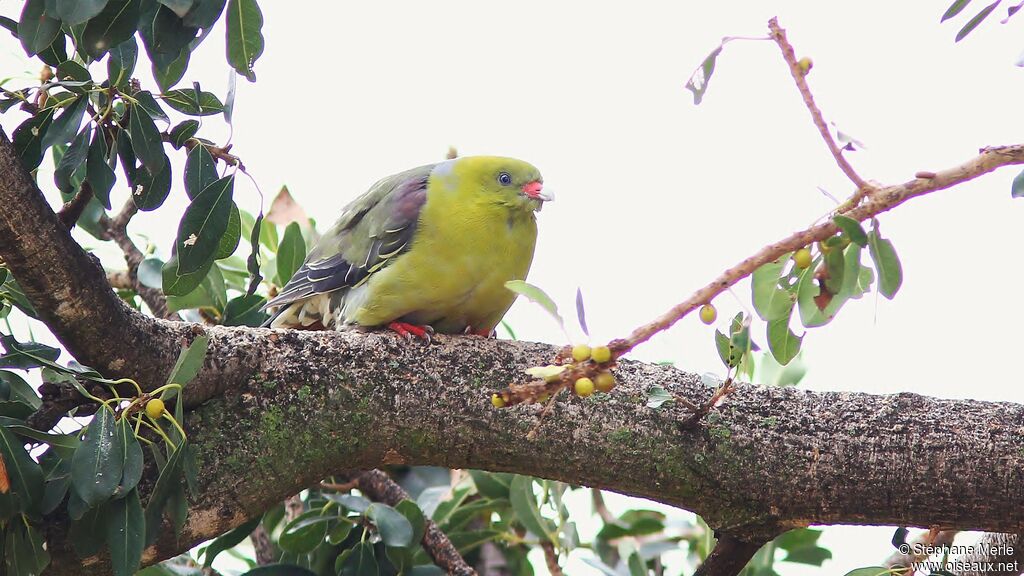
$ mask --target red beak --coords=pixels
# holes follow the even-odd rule
[[[543,184],[538,181],[533,181],[523,186],[522,190],[525,195],[532,199],[547,201],[553,199],[550,194],[543,193]]]

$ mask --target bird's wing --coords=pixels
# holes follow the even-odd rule
[[[364,194],[348,205],[339,219],[310,252],[305,261],[276,297],[267,302],[263,309],[284,306],[314,295],[357,286],[409,248],[415,233],[420,212],[426,201],[428,178],[435,165],[428,165],[406,171],[386,178],[376,183]]]

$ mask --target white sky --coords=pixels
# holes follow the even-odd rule
[[[980,146],[1020,142],[1024,120],[1016,113],[1024,83],[1024,71],[1012,65],[1022,47],[1017,19],[1001,27],[1002,8],[961,44],[952,39],[976,6],[951,23],[937,23],[948,3],[733,2],[466,2],[263,2],[267,50],[256,65],[257,85],[239,79],[233,145],[269,198],[282,183],[324,225],[348,202],[381,176],[442,158],[450,144],[462,153],[518,156],[537,165],[559,197],[540,214],[540,240],[530,279],[554,297],[572,325],[574,290],[582,286],[594,340],[614,338],[651,319],[763,244],[810,224],[834,206],[816,187],[841,197],[852,191],[815,130],[773,42],[734,42],[726,47],[702,106],[696,107],[682,85],[723,35],[765,35],[767,18],[777,14],[798,51],[816,62],[808,81],[826,117],[868,146],[848,157],[864,177],[888,183],[910,179],[917,170],[939,170],[969,159]],[[1012,201],[1008,190],[1015,171],[1007,169],[961,187],[914,201],[881,218],[884,234],[892,239],[903,261],[904,284],[894,303],[872,295],[848,304],[834,322],[806,337],[807,388],[1023,401],[1020,373],[1009,360],[1023,317],[1018,249],[1024,200]],[[721,371],[710,329],[690,317],[636,352],[639,360],[672,360],[689,372]],[[822,570],[831,574],[878,562],[889,553],[891,529],[835,528],[822,539],[836,557]],[[222,96],[228,80],[220,31],[216,31],[193,58],[188,77]],[[131,229],[152,235],[166,254],[186,196],[178,186],[166,209],[134,219]],[[521,338],[558,342],[565,338],[539,308],[520,301],[507,317]],[[750,303],[748,286],[716,299],[722,322]],[[0,48],[4,77],[29,68],[10,38]],[[228,134],[220,119],[207,119],[201,135],[223,142]],[[255,208],[259,197],[241,180],[235,196],[243,207]],[[784,576],[823,573],[783,563],[776,570]],[[2,121],[8,132],[23,116],[9,113]],[[10,16],[21,4],[5,0],[0,10]],[[574,561],[570,574],[590,573]],[[120,188],[114,205],[127,198]]]

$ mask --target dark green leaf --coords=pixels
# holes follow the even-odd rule
[[[253,295],[262,280],[260,273],[260,265],[259,242],[261,228],[261,224],[263,220],[262,210],[256,218],[250,236],[251,252],[247,260],[247,268],[251,278],[249,286],[246,295]]]
[[[844,281],[841,289],[831,297],[823,309],[819,307],[815,299],[820,294],[820,288],[815,278],[814,268],[807,268],[801,272],[797,287],[798,305],[801,321],[806,328],[814,327],[826,324],[832,320],[837,312],[848,299],[859,297],[863,292],[863,287],[870,284],[871,278],[869,268],[866,276],[860,263],[861,247],[852,243],[845,248],[843,277]]]
[[[45,365],[47,361],[51,362],[57,359],[60,353],[59,349],[35,342],[18,343],[14,337],[0,334],[0,343],[2,343],[6,353],[0,356],[0,368],[11,368],[28,369]]]
[[[109,548],[112,567],[114,576],[132,576],[139,568],[145,543],[146,522],[137,490],[132,490],[126,497],[111,502],[105,515],[106,539]]]
[[[205,549],[204,558],[204,567],[209,567],[219,553],[232,548],[240,543],[250,535],[260,523],[262,516],[257,516],[252,519],[220,536],[212,541]]]
[[[170,132],[171,141],[175,148],[179,149],[191,138],[195,135],[199,127],[199,120],[188,119],[175,126]],[[201,144],[194,148],[204,148]],[[186,187],[189,184],[186,178]]]
[[[907,543],[907,537],[909,534],[909,530],[905,527],[898,527],[894,533],[891,542],[894,548],[898,548],[903,545]]]
[[[104,406],[99,409],[86,430],[84,439],[81,445],[75,452],[72,462],[72,486],[76,493],[89,507],[93,507],[107,500],[115,493],[123,474],[124,460],[118,457],[116,450],[116,432],[115,415],[109,407]]]
[[[212,93],[201,91],[197,94],[195,90],[189,89],[179,89],[166,92],[163,96],[164,101],[172,108],[182,113],[195,116],[205,116],[223,113],[224,105],[217,96]]]
[[[42,137],[41,148],[43,152],[54,144],[59,144],[68,142],[79,132],[79,128],[88,103],[88,98],[80,97],[65,109],[63,113],[54,119],[48,129]]]
[[[693,93],[694,101],[694,105],[700,105],[715,68],[717,58],[723,50],[723,46],[721,44],[707,56],[701,65],[691,76],[686,83],[685,88]]]
[[[138,106],[144,109],[154,121],[159,120],[165,123],[169,126],[170,119],[153,96],[149,91],[141,91],[134,94],[133,96],[137,101]]]
[[[145,523],[146,545],[151,544],[159,533],[163,515],[163,510],[174,492],[182,483],[183,452],[180,447],[173,451],[162,469],[150,495],[145,511]]]
[[[184,346],[167,380],[167,384],[174,383],[185,385],[195,378],[202,368],[209,344],[209,336],[202,335],[195,338],[190,345]],[[162,396],[165,401],[175,397],[176,392],[170,392]]]
[[[779,287],[782,271],[792,255],[787,255],[775,261],[760,267],[753,272],[751,285],[752,289],[752,299],[755,310],[763,320],[768,321],[785,316],[788,316],[793,307],[795,295]]]
[[[56,67],[68,60],[68,56],[66,46],[67,37],[63,34],[58,34],[50,45],[36,55],[38,58],[48,65]]]
[[[252,295],[243,295],[230,300],[225,308],[222,324],[226,326],[242,326],[259,327],[269,316],[259,310],[266,301],[265,297],[254,294]]]
[[[15,129],[12,135],[12,142],[21,162],[27,170],[34,170],[41,162],[43,155],[42,140],[48,132],[52,124],[52,120],[55,109],[49,108],[27,119]]]
[[[0,16],[0,26],[8,30],[15,39],[19,38],[18,37],[18,22],[6,16]]]
[[[285,564],[271,564],[258,567],[244,573],[240,576],[318,576],[316,573],[309,570],[293,564]]]
[[[890,240],[882,238],[876,227],[869,235],[869,251],[878,274],[879,292],[888,299],[892,299],[899,289],[902,283],[902,269],[900,261]]]
[[[86,179],[92,188],[94,196],[106,209],[111,209],[110,193],[116,180],[116,176],[108,163],[109,153],[104,135],[102,130],[97,130],[88,149],[86,164]]]
[[[45,478],[45,484],[43,496],[40,505],[40,513],[46,515],[52,513],[63,501],[69,490],[71,481],[70,470],[70,458],[59,457],[54,459],[58,462],[47,472],[44,468]]]
[[[30,525],[20,521],[10,522],[7,527],[3,550],[4,561],[7,569],[6,573],[10,576],[33,576],[41,574],[45,568],[49,565],[50,557],[44,546],[44,540],[41,534]]]
[[[940,23],[945,21],[957,15],[969,4],[971,0],[955,0],[947,9],[941,18]]]
[[[152,173],[147,167],[139,166],[133,170],[133,174],[129,179],[131,185],[133,202],[141,211],[151,211],[160,207],[166,199],[170,191],[172,179],[170,162],[163,156],[164,162],[157,173]],[[162,149],[159,154],[163,154]],[[140,116],[148,116],[144,114]]]
[[[180,57],[183,51],[187,50],[188,45],[195,37],[198,31],[196,28],[185,26],[182,20],[173,11],[153,0],[144,0],[141,7],[139,26],[139,32],[151,61],[157,69],[164,70]]]
[[[303,513],[287,524],[279,537],[278,544],[284,551],[296,554],[303,554],[310,553],[323,543],[330,523],[338,520],[336,516],[322,514],[320,509],[315,509]]]
[[[403,499],[394,507],[396,511],[403,515],[409,523],[413,530],[410,547],[418,546],[422,540],[426,529],[425,517],[422,511],[414,501],[407,499]]]
[[[75,435],[71,434],[54,434],[40,431],[23,424],[20,420],[12,418],[0,416],[0,425],[7,430],[27,438],[48,444],[59,450],[62,455],[71,455],[78,447],[81,443]]]
[[[956,43],[960,41],[964,38],[986,19],[996,7],[1000,4],[1001,0],[997,0],[981,10],[965,24],[957,34],[955,38]]]
[[[227,58],[230,65],[240,74],[244,76],[251,82],[255,82],[256,77],[252,67],[262,53],[264,46],[264,41],[261,31],[263,20],[262,14],[256,0],[230,0],[228,4],[227,19]]]
[[[348,538],[354,526],[351,522],[345,521],[339,521],[328,530],[326,538],[327,542],[332,545],[338,545]]]
[[[115,497],[123,496],[133,490],[141,479],[143,468],[143,456],[141,446],[131,426],[126,418],[120,418],[116,424],[113,457],[122,461],[122,476],[115,492]]]
[[[228,223],[224,234],[221,239],[214,257],[215,260],[223,259],[232,255],[238,247],[241,236],[241,222],[240,213],[237,205],[232,202]]]
[[[58,65],[56,71],[56,78],[62,86],[72,92],[84,95],[94,84],[90,73],[87,68],[77,62],[70,60],[66,60]]]
[[[635,537],[644,536],[661,532],[665,529],[665,517],[663,513],[651,510],[628,510],[619,517],[614,524],[605,523],[597,535],[597,539],[607,541],[613,540],[628,536]]]
[[[769,321],[767,331],[768,342],[770,351],[778,363],[782,365],[788,364],[799,352],[802,342],[803,336],[798,336],[789,328],[790,316],[787,316]]]
[[[185,26],[206,29],[212,26],[220,16],[226,3],[226,0],[194,0],[192,10],[185,16],[183,21]]]
[[[846,573],[844,576],[891,576],[893,570],[883,567],[878,566],[876,567],[869,567],[859,568]]]
[[[72,176],[85,162],[89,151],[89,143],[92,130],[92,124],[87,124],[75,138],[62,156],[55,169],[54,180],[56,187],[65,194],[74,194],[77,190],[76,182],[73,181]]]
[[[796,549],[789,552],[783,559],[783,561],[812,565],[820,567],[825,561],[832,558],[832,554],[829,550],[819,546]]]
[[[393,508],[379,502],[375,502],[366,510],[365,515],[376,525],[385,545],[392,547],[405,547],[413,544],[413,527],[407,518]]]
[[[213,260],[221,240],[227,228],[232,206],[232,198],[234,186],[234,175],[229,175],[210,184],[197,195],[186,210],[179,226],[176,242],[179,275],[191,273],[201,269]]]
[[[543,540],[557,541],[554,534],[555,530],[551,521],[541,515],[536,497],[533,491],[534,479],[527,476],[517,475],[511,480],[510,491],[510,500],[517,519],[526,529]]]
[[[1015,198],[1019,198],[1024,197],[1024,170],[1014,178],[1012,183],[1011,190],[1011,197]]]
[[[863,248],[867,246],[867,234],[857,220],[843,215],[837,215],[833,217],[833,221],[853,243],[857,244]]]
[[[61,31],[60,21],[44,14],[46,0],[27,0],[22,10],[18,25],[18,35],[24,49],[28,56],[32,56],[46,49],[54,40]]]
[[[283,286],[302,264],[306,256],[306,247],[298,222],[291,222],[286,228],[278,249],[276,262],[277,272],[277,283]]]
[[[629,570],[630,576],[647,576],[648,574],[646,564],[640,556],[638,552],[634,551],[627,559],[627,565]]]
[[[154,63],[153,68],[153,75],[161,91],[164,92],[170,89],[182,79],[190,61],[190,56],[191,52],[187,49],[182,49],[178,57],[171,62],[164,68],[158,68]]]
[[[180,18],[184,18],[186,14],[190,11],[193,5],[193,0],[157,0],[162,4],[170,9]]]
[[[488,472],[479,470],[470,470],[469,472],[478,491],[483,496],[494,499],[509,499],[509,491],[511,480],[513,476],[509,474]]]
[[[843,285],[845,269],[845,255],[842,249],[834,248],[824,255],[824,259],[827,275],[825,279],[825,285],[831,294],[838,294]]]
[[[163,265],[162,272],[162,290],[168,298],[168,303],[171,308],[178,310],[210,305],[215,301],[209,291],[204,289],[203,285],[210,275],[211,270],[215,269],[212,259],[201,269],[193,273],[182,275],[177,275],[178,261],[176,255]],[[205,296],[198,298],[198,303],[194,302],[199,294],[193,294],[201,290],[205,290]]]
[[[79,24],[85,22],[101,13],[108,0],[54,0],[55,11],[52,15],[62,20],[64,24],[69,25]]]
[[[129,121],[129,134],[134,152],[139,159],[151,174],[157,174],[167,166],[168,160],[164,152],[161,136],[150,114],[143,108],[139,106],[132,106]]]
[[[78,556],[83,558],[96,554],[103,543],[106,531],[106,519],[107,505],[101,505],[90,509],[78,498],[72,489],[69,499],[69,513],[72,518],[69,537]],[[81,507],[81,516],[76,519],[72,503],[77,501]]]
[[[368,509],[371,503],[368,499],[360,496],[349,494],[328,494],[327,498],[340,504],[348,510],[362,514]]]
[[[10,485],[10,491],[17,503],[17,510],[23,512],[33,512],[37,510],[41,502],[44,487],[42,470],[39,464],[29,455],[20,439],[11,432],[4,428],[0,428],[0,456],[4,461]]]
[[[111,85],[124,86],[132,74],[137,56],[137,43],[133,37],[139,22],[139,12],[140,0],[109,0],[101,13],[88,22],[82,35],[83,48],[94,59],[100,59],[109,49],[112,60],[118,60],[116,68],[108,60],[108,72]]]
[[[379,568],[375,557],[373,545],[368,542],[361,542],[353,548],[340,564],[337,571],[339,576],[377,576],[379,573]]]
[[[211,154],[205,146],[201,144],[195,146],[189,151],[186,161],[184,178],[185,190],[190,200],[194,200],[198,194],[218,179],[216,166]]]

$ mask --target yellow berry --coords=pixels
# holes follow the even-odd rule
[[[812,256],[810,250],[806,248],[801,248],[795,252],[793,258],[795,266],[799,269],[807,269],[812,263]]]
[[[503,408],[506,404],[505,400],[500,394],[494,393],[491,398],[492,405],[496,408]]]
[[[575,362],[582,362],[590,358],[591,354],[591,349],[588,345],[584,344],[578,344],[573,347],[572,352],[572,357]]]
[[[699,312],[699,317],[702,322],[708,325],[714,323],[717,317],[717,310],[713,305],[709,303],[702,306]]]
[[[832,247],[827,244],[827,243],[823,241],[819,241],[818,244],[819,251],[823,254],[828,254],[832,249]]]
[[[595,384],[590,378],[582,377],[577,379],[574,386],[575,391],[577,395],[584,397],[590,396],[595,391]]]
[[[157,419],[161,417],[165,411],[165,404],[160,398],[153,398],[146,403],[145,410],[147,415],[153,419]]]
[[[591,353],[591,358],[594,362],[599,363],[603,363],[607,362],[611,360],[611,353],[610,349],[606,346],[598,346],[593,349]]]
[[[610,392],[614,387],[616,382],[614,376],[609,372],[605,371],[598,374],[595,378],[595,382],[594,382],[596,389],[604,393]]]
[[[798,65],[801,71],[804,75],[808,74],[813,67],[813,61],[810,57],[805,57],[798,60]]]

